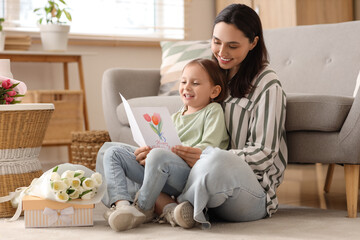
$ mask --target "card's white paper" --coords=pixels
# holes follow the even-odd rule
[[[170,115],[169,110],[165,107],[137,107],[131,108],[129,104],[125,98],[120,94],[128,118],[134,141],[140,146],[148,146],[152,148],[162,148],[169,149],[176,145],[181,145],[181,142],[178,136]]]

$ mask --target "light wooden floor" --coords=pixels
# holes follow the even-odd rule
[[[323,189],[328,165],[314,164],[289,164],[285,172],[284,180],[278,189],[278,193],[279,203],[288,205],[312,207],[326,209],[346,210],[345,182],[344,173],[344,167],[337,165],[335,167],[332,183],[329,193],[325,193]]]

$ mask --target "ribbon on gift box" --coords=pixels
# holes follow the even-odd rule
[[[45,207],[43,212],[43,216],[44,215],[48,217],[48,224],[51,225],[55,224],[58,220],[59,219],[67,224],[71,223],[72,222],[72,218],[74,214],[74,209],[73,207],[69,207],[61,210],[56,210],[46,207]]]

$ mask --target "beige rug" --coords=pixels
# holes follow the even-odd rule
[[[187,230],[182,229],[178,227],[173,228],[166,224],[145,224],[138,228],[119,233],[112,231],[103,218],[102,214],[105,208],[102,204],[97,204],[94,213],[94,227],[46,228],[24,228],[24,221],[22,217],[17,222],[8,222],[4,219],[0,219],[0,240],[77,240],[119,240],[124,239],[128,240],[143,239],[162,239],[166,240],[177,239],[209,240],[214,239],[255,239],[253,240],[275,239],[360,239],[360,218],[350,219],[346,217],[347,213],[345,211],[325,210],[310,208],[301,208],[285,206],[281,206],[278,212],[271,218],[253,222],[241,223],[213,223],[211,230],[202,230],[198,228]]]

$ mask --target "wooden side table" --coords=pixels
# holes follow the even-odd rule
[[[84,77],[83,71],[82,60],[82,56],[87,53],[65,52],[56,52],[34,51],[2,51],[0,54],[0,59],[10,59],[11,62],[36,62],[59,63],[63,63],[64,81],[64,89],[68,90],[69,88],[68,63],[77,63],[78,67],[79,79],[80,83],[80,87],[83,92],[83,110],[84,122],[85,130],[89,130],[88,114],[87,110],[86,97]]]

